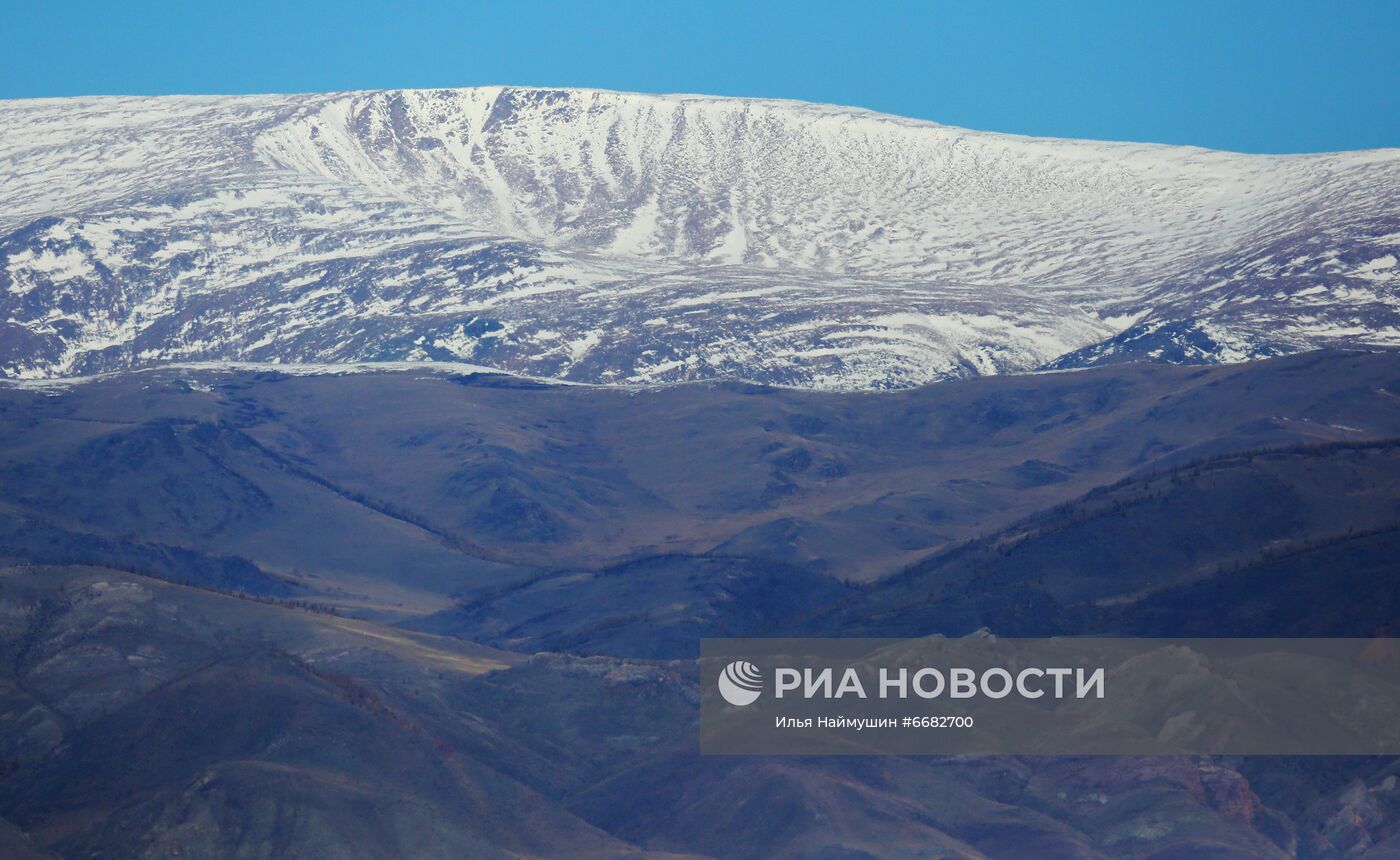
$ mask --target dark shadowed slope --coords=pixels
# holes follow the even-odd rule
[[[406,622],[412,628],[453,634],[518,650],[541,650],[648,657],[696,656],[701,636],[739,635],[768,627],[774,620],[811,612],[845,597],[852,589],[834,578],[771,562],[712,554],[704,556],[658,556],[597,570],[566,570],[536,579],[526,585],[489,594],[431,616]]]
[[[1133,477],[944,552],[799,625],[799,629],[846,635],[918,635],[933,632],[961,635],[986,625],[1006,635],[1062,635],[1131,632],[1143,635],[1373,635],[1391,628],[1400,618],[1400,606],[1393,598],[1400,576],[1391,560],[1400,518],[1400,439],[1369,443],[1326,443],[1223,455]]]
[[[539,766],[513,752],[495,724],[472,715],[472,680],[520,662],[522,658],[461,642],[194,590],[100,568],[9,568],[0,575],[4,628],[0,632],[0,710],[11,727],[0,738],[7,770],[0,788],[0,810],[34,842],[68,856],[338,856],[618,856],[630,850],[526,785]]]

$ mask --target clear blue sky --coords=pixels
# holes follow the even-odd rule
[[[1400,0],[1349,2],[1126,0],[1107,2],[944,3],[726,2],[711,0],[680,2],[406,2],[401,3],[190,0],[183,2],[0,0],[5,37],[0,55],[0,98],[119,93],[222,93],[519,84],[790,98],[855,105],[969,127],[1032,134],[1187,143],[1258,153],[1400,146]]]

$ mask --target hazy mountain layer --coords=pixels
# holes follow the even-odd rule
[[[287,374],[177,367],[71,383],[0,384],[0,543],[37,562],[105,564],[282,598],[315,600],[399,617],[441,611],[459,600],[477,601],[478,619],[504,622],[531,608],[553,619],[530,635],[573,636],[548,607],[553,598],[576,604],[592,591],[620,595],[618,583],[639,574],[646,587],[626,597],[585,600],[592,614],[612,605],[622,619],[641,605],[690,607],[679,614],[728,631],[763,623],[730,602],[699,610],[722,585],[793,594],[766,617],[825,587],[813,576],[864,582],[1133,474],[1242,450],[1383,440],[1400,434],[1400,369],[1393,354],[1319,354],[1213,369],[1142,366],[952,382],[904,392],[836,394],[729,384],[695,384],[639,392],[582,386],[548,386],[503,376],[423,372]],[[619,654],[639,640],[622,626]],[[704,554],[729,561],[696,565]]]
[[[168,368],[76,382],[0,383],[0,854],[19,857],[162,856],[593,856],[1065,858],[1379,858],[1400,846],[1400,796],[1394,759],[968,758],[781,759],[701,757],[696,748],[697,678],[692,657],[698,636],[761,632],[959,634],[983,625],[1001,633],[1375,635],[1400,625],[1394,554],[1400,547],[1400,355],[1332,352],[1205,368],[1135,365],[962,381],[887,394],[817,392],[723,383],[634,391],[425,370],[304,375],[224,368]]]

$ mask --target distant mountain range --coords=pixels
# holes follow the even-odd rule
[[[941,379],[1142,359],[1184,363],[1230,362],[1333,345],[1400,345],[1400,150],[1296,156],[1253,156],[1180,147],[1029,138],[972,131],[852,109],[788,102],[567,90],[486,88],[271,96],[41,99],[0,103],[0,376],[57,377],[191,360],[278,362],[462,361],[566,381],[648,383],[724,377],[836,390],[904,387]]]

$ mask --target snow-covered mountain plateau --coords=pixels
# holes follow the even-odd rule
[[[1233,361],[1326,346],[1400,345],[1400,150],[1266,157],[1170,146],[1030,138],[979,132],[851,109],[791,102],[570,90],[482,89],[220,97],[104,97],[0,102],[0,377],[60,377],[189,360],[298,363],[457,361],[572,381],[642,384],[724,376],[808,387],[854,389],[908,386],[946,378],[1138,359],[1195,362]]]

